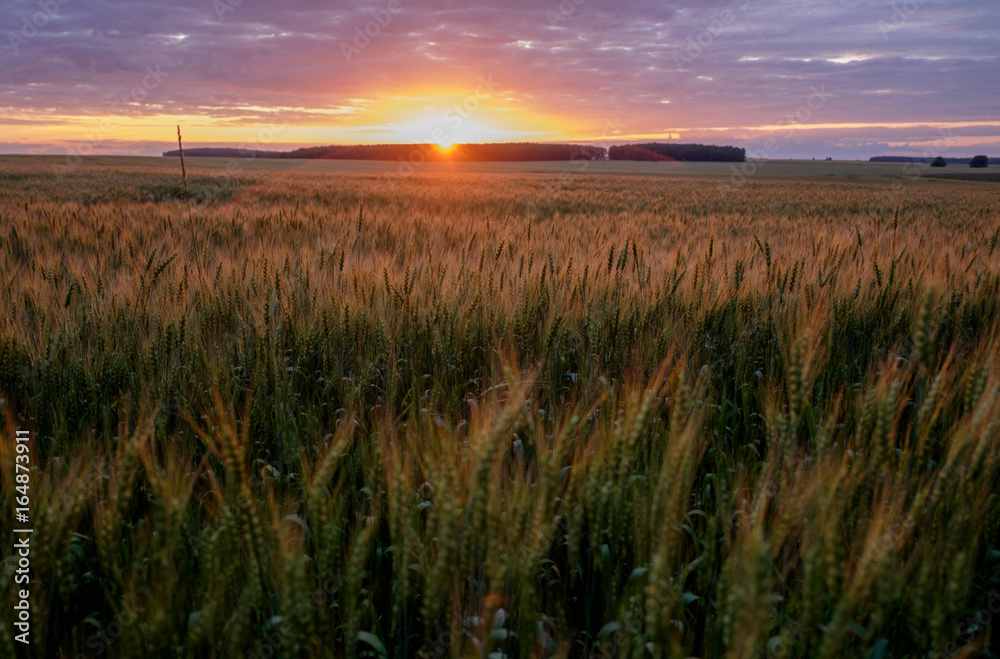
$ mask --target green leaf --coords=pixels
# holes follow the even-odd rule
[[[613,621],[604,625],[601,629],[598,635],[600,637],[607,636],[614,633],[614,632],[619,631],[622,627],[621,623],[617,621]]]
[[[633,581],[639,579],[647,573],[649,569],[648,567],[639,567],[634,569],[631,573],[629,577],[629,581]]]
[[[366,643],[372,647],[379,655],[383,659],[387,659],[387,652],[385,647],[379,638],[370,632],[363,631],[358,632],[357,639],[362,642]]]

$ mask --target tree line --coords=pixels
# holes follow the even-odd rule
[[[228,148],[206,148],[184,149],[185,157],[265,158],[364,160],[447,161],[556,161],[583,160],[603,160],[607,158],[607,150],[602,147],[566,144],[512,143],[495,143],[491,144],[456,144],[446,150],[434,144],[381,144],[373,145],[308,147],[286,152],[260,151]],[[162,153],[166,157],[176,157],[180,155],[179,149]]]
[[[446,149],[434,144],[383,144],[347,146],[339,145],[305,147],[286,152],[231,148],[189,148],[184,151],[186,157],[325,159],[352,160],[403,160],[408,162],[425,161],[560,161],[583,160],[684,161],[745,162],[744,148],[695,144],[649,143],[614,146],[609,149],[588,145],[521,143],[458,144]],[[176,157],[180,155],[179,150],[163,152],[164,157]]]
[[[972,158],[945,158],[940,156],[934,157],[887,156],[870,157],[869,162],[876,163],[906,163],[933,164],[936,162],[938,166],[943,166],[942,163],[949,165],[958,165],[978,167],[985,167],[988,165],[1000,165],[1000,158],[994,158],[983,155],[978,155]]]
[[[609,149],[609,159],[614,160],[665,161],[705,162],[709,161],[724,162],[744,162],[746,158],[745,149],[729,146],[719,146],[696,144],[650,143],[615,146]]]

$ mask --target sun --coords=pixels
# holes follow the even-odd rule
[[[450,151],[454,146],[454,142],[448,139],[440,139],[436,144],[439,150],[446,152]]]

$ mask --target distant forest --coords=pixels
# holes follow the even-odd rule
[[[697,144],[679,144],[657,143],[615,146],[610,148],[583,145],[523,143],[499,143],[495,144],[456,144],[446,151],[433,144],[394,144],[308,147],[286,152],[231,148],[190,148],[184,150],[185,157],[369,160],[402,160],[410,162],[435,161],[560,161],[579,160],[702,161],[745,162],[745,149],[728,146],[722,147]],[[179,157],[179,149],[162,153],[166,157]]]
[[[609,158],[613,160],[666,161],[706,162],[745,162],[745,149],[729,146],[715,146],[696,144],[650,143],[610,147]]]
[[[433,144],[400,144],[306,147],[287,152],[262,151],[225,148],[197,148],[184,150],[185,157],[264,158],[330,159],[351,160],[403,160],[411,162],[425,161],[553,161],[576,160],[604,160],[608,152],[602,147],[560,144],[505,143],[501,144],[455,144],[450,149],[444,150]],[[179,149],[163,153],[167,157],[179,157]]]
[[[869,158],[869,162],[890,163],[922,163],[929,164],[935,159],[931,157],[882,156]],[[950,165],[969,165],[972,158],[944,158],[945,162]],[[1000,165],[1000,158],[991,158],[989,160],[989,165]]]
[[[276,158],[289,157],[286,153],[274,151],[262,151],[254,149],[222,148],[191,148],[183,150],[185,157],[206,157],[229,158]],[[162,153],[164,157],[177,157],[181,154],[179,150],[173,150]]]

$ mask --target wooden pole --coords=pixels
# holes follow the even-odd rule
[[[177,132],[179,149],[180,153],[180,157],[182,169],[182,174],[184,185],[185,191],[185,195],[188,196],[189,194],[184,157],[182,142],[181,137],[181,130],[179,125],[177,125]]]

